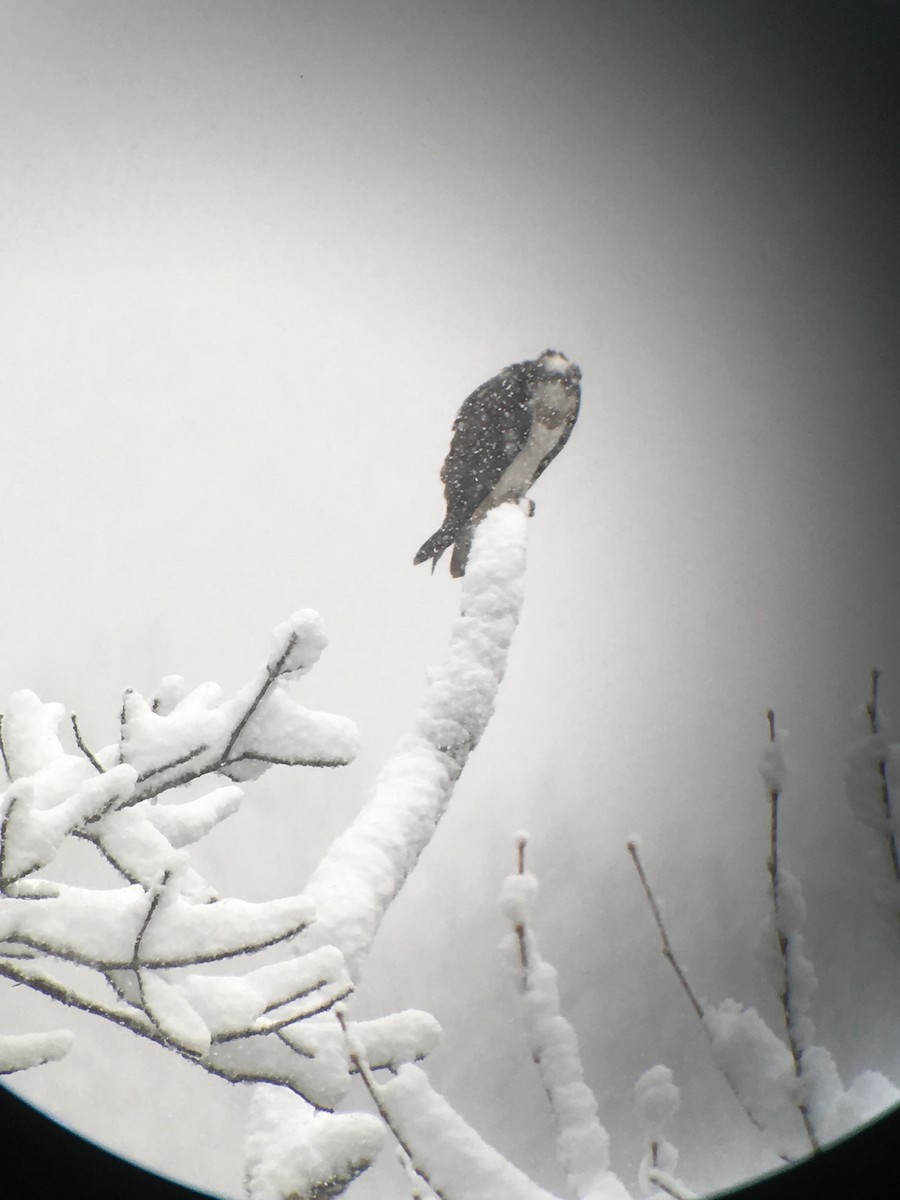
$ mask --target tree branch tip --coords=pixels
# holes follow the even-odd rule
[[[525,875],[525,853],[528,841],[528,837],[527,833],[521,832],[516,836],[517,860],[517,871],[519,875]]]

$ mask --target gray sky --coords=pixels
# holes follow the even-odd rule
[[[898,974],[856,908],[834,923],[858,870],[872,868],[868,839],[844,811],[840,758],[849,710],[863,700],[870,666],[883,667],[885,705],[900,708],[897,329],[900,254],[885,62],[875,60],[876,9],[837,25],[814,5],[607,2],[603,5],[421,2],[10,3],[0,15],[3,450],[0,696],[25,686],[76,709],[92,742],[111,739],[123,686],[149,690],[165,672],[239,685],[265,654],[270,626],[303,605],[322,612],[333,643],[302,689],[308,704],[353,716],[364,735],[360,760],[341,773],[275,776],[249,792],[243,811],[197,850],[201,868],[225,891],[251,898],[297,891],[331,835],[345,827],[416,707],[428,665],[440,660],[459,585],[410,561],[443,515],[438,474],[458,403],[500,367],[555,345],[583,367],[583,412],[569,447],[536,488],[526,606],[497,714],[430,849],[386,923],[358,1001],[365,1014],[414,1005],[434,1012],[446,1029],[432,1075],[481,1131],[549,1186],[559,1186],[539,1094],[494,948],[504,929],[493,899],[523,825],[544,887],[543,947],[557,965],[620,1171],[631,1183],[639,1151],[622,1097],[645,1068],[666,1060],[685,1092],[678,1134],[685,1177],[702,1188],[758,1163],[706,1062],[699,1033],[661,958],[623,844],[637,831],[698,992],[773,1006],[749,952],[764,906],[766,810],[755,766],[769,703],[793,736],[784,846],[811,904],[810,947],[823,983],[819,1027],[845,1073],[900,1063],[898,1019],[882,1015]],[[22,1080],[22,1090],[98,1137],[201,1186],[225,1188],[237,1161],[215,1107],[226,1090],[120,1034],[81,1025],[71,1060]],[[6,1028],[54,1027],[67,1017],[0,990]],[[241,1100],[225,1094],[230,1130],[237,1128]],[[870,980],[849,1006],[844,979]],[[153,1070],[155,1100],[139,1084]],[[730,1140],[730,1163],[711,1144]]]

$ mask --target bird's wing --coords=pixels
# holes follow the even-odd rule
[[[519,452],[526,441],[531,428],[532,410],[528,399],[526,374],[519,364],[507,369],[478,388],[464,401],[454,422],[451,446],[441,471],[447,505],[447,524],[458,526],[465,523]]]

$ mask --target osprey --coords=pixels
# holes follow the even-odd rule
[[[579,411],[581,369],[556,350],[546,350],[537,359],[513,364],[474,391],[463,403],[455,420],[450,448],[440,474],[448,509],[443,524],[420,548],[413,563],[432,559],[432,571],[445,549],[454,544],[449,570],[455,578],[464,575],[474,528],[490,509],[508,501],[520,500],[568,440]]]

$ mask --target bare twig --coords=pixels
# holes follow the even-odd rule
[[[11,775],[2,732],[3,720],[3,714],[0,712],[0,756],[2,759],[7,778],[11,780]]]
[[[0,822],[0,890],[4,890],[13,880],[5,877],[5,853],[7,845],[7,839],[9,818],[16,803],[17,797],[11,795]]]
[[[209,746],[205,743],[201,743],[196,746],[166,762],[146,769],[137,776],[137,783],[143,783],[157,775],[162,774],[174,768],[189,762],[209,750]],[[202,774],[215,768],[205,766],[184,780],[188,782]],[[177,783],[166,782],[161,790],[180,785]],[[146,799],[149,793],[141,791],[141,799]]]
[[[789,951],[789,938],[784,929],[784,924],[778,852],[778,814],[780,791],[776,786],[769,790],[770,818],[770,850],[768,862],[775,931],[783,966],[782,977],[783,983],[779,995],[795,1076],[799,1081],[802,1076],[802,1049],[797,1024],[797,1016],[792,995],[791,966]],[[806,1101],[799,1099],[797,1105],[813,1154],[821,1149]],[[770,744],[776,740],[775,716],[774,710],[770,708],[767,712]]]
[[[425,1171],[417,1164],[412,1150],[392,1121],[390,1115],[382,1102],[379,1092],[379,1088],[363,1055],[357,1054],[352,1045],[343,1008],[340,1004],[335,1009],[335,1014],[347,1041],[348,1059],[358,1074],[375,1105],[379,1115],[405,1155],[413,1171],[420,1178],[439,1200],[448,1200],[447,1196],[433,1183]]]
[[[86,745],[81,735],[76,714],[74,712],[70,714],[70,719],[76,743],[78,747],[98,773],[104,773],[104,769],[95,756]]]
[[[695,1194],[681,1186],[670,1175],[655,1167],[651,1167],[647,1172],[647,1180],[676,1200],[695,1200]]]
[[[119,762],[125,764],[124,745],[126,730],[126,713],[128,697],[133,689],[127,688],[123,694],[119,717]]]
[[[335,994],[327,997],[299,1013],[294,1012],[282,1019],[275,1019],[258,1028],[250,1028],[213,1036],[212,1040],[213,1044],[221,1044],[250,1036],[257,1036],[270,1033],[278,1033],[292,1025],[327,1011],[350,996],[353,991],[352,985],[346,985]],[[321,983],[314,988],[310,988],[287,1003],[292,1003],[326,985]]]
[[[68,1006],[103,1018],[128,1029],[132,1032],[161,1045],[165,1044],[162,1038],[140,1010],[130,1013],[110,1008],[86,997],[38,971],[26,970],[17,967],[5,956],[0,959],[0,976],[25,985]]]
[[[699,1020],[703,1021],[703,1010],[681,966],[676,958],[667,934],[657,902],[651,889],[642,865],[636,843],[630,839],[626,846],[633,861],[647,899],[661,938],[663,954],[672,967]]]
[[[171,869],[166,869],[162,875],[158,887],[155,888],[142,924],[136,937],[132,960],[129,966],[136,970],[143,965],[140,959],[140,948],[142,940],[162,899],[163,894],[172,874]]]
[[[527,982],[530,966],[529,962],[526,930],[524,924],[518,922],[514,927],[518,944],[520,963],[523,975],[523,992],[527,986]],[[525,875],[525,853],[527,842],[527,837],[520,836],[517,841],[517,866],[519,875]]]
[[[296,632],[292,632],[287,641],[284,650],[275,663],[268,666],[258,690],[240,719],[236,722],[222,755],[222,760],[227,761],[231,752],[247,723],[254,714],[270,688],[281,673],[297,642],[298,636]]]
[[[877,764],[880,780],[881,799],[887,826],[886,835],[894,878],[900,883],[900,851],[898,847],[896,834],[893,827],[893,803],[887,775],[887,765],[886,758],[882,756]],[[880,731],[878,708],[878,687],[881,671],[874,667],[871,672],[871,684],[870,699],[866,707],[872,735],[876,736]]]
[[[673,952],[662,918],[661,913],[644,871],[635,841],[628,841],[627,848],[633,860],[661,938],[663,954],[672,967],[705,1032],[709,1036],[704,1017],[703,1009],[698,1000]],[[728,1084],[745,1114],[756,1128],[764,1133],[764,1127],[748,1108],[739,1094],[733,1081],[726,1072],[722,1071],[723,1076]],[[779,1154],[784,1162],[791,1161],[785,1155]]]

